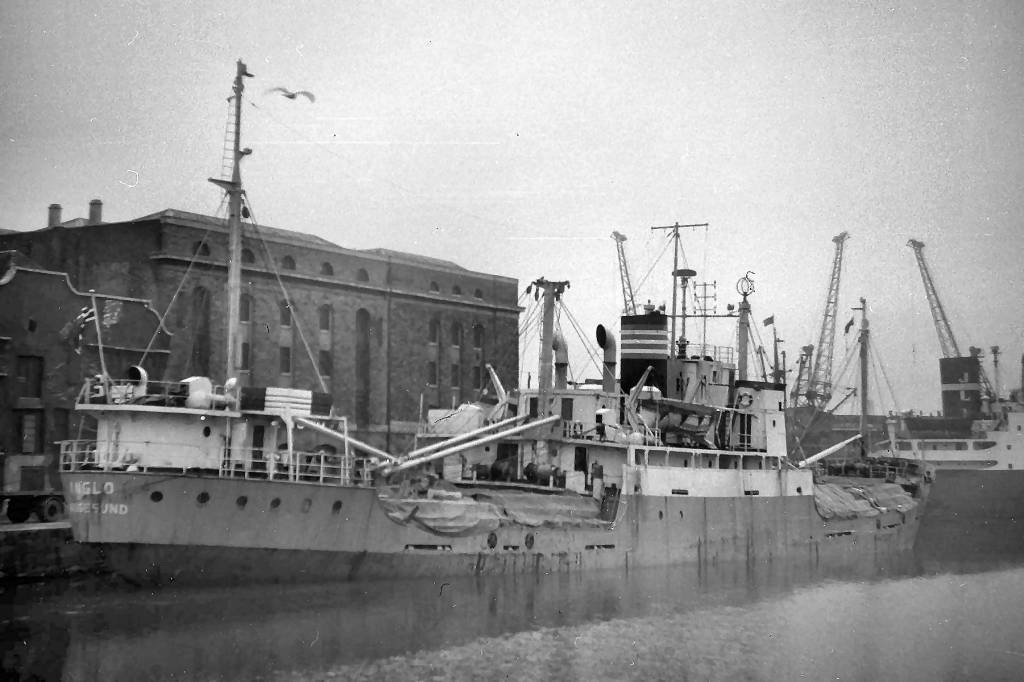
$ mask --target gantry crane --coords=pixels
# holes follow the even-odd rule
[[[921,274],[934,323],[939,339],[943,358],[952,358],[963,357],[961,353],[945,311],[939,298],[929,269],[923,254],[924,243],[915,239],[910,239],[907,245],[913,249]],[[992,386],[983,368],[979,366],[980,378],[986,393],[991,396],[993,392]],[[977,349],[971,348],[972,356],[981,352]]]
[[[613,231],[611,237],[616,241],[616,245],[624,304],[623,309],[625,315],[634,315],[636,312],[636,307],[633,290],[627,264],[625,257],[623,244],[628,238],[617,231]]]
[[[832,397],[832,371],[834,342],[842,261],[845,243],[849,236],[845,231],[832,238],[835,249],[830,279],[823,318],[813,361],[809,366],[808,379],[804,396],[807,404],[823,408]]]

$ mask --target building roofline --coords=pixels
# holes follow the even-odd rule
[[[114,300],[141,305],[148,311],[156,317],[158,329],[166,334],[170,338],[175,335],[164,325],[164,319],[153,307],[152,300],[93,291],[83,292],[77,289],[72,283],[68,273],[46,269],[38,266],[20,265],[12,260],[8,264],[6,270],[0,274],[0,287],[7,285],[14,279],[18,271],[27,272],[49,276],[62,278],[69,291],[74,295],[86,298],[96,297],[110,300]],[[13,252],[10,251],[0,252],[2,256]]]

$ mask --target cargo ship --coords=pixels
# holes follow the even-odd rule
[[[787,459],[783,384],[747,378],[744,332],[737,350],[690,345],[667,331],[669,316],[656,308],[621,317],[621,348],[608,328],[598,327],[596,336],[605,353],[601,387],[569,385],[564,342],[554,330],[555,309],[570,285],[541,278],[530,285],[544,307],[538,387],[501,394],[497,404],[463,406],[436,420],[431,442],[397,456],[354,439],[324,393],[288,388],[239,386],[232,377],[231,352],[223,386],[204,376],[156,383],[138,366],[123,378],[96,376],[82,387],[75,410],[95,423],[95,436],[62,443],[61,471],[74,538],[101,550],[107,570],[143,584],[387,579],[407,577],[616,569],[673,564],[709,567],[724,562],[852,560],[909,549],[914,543],[921,505],[899,486],[885,481],[817,482],[810,470]],[[236,133],[232,181],[215,181],[228,192],[231,242],[237,248],[243,197],[238,162],[244,154]],[[240,61],[234,85],[237,132],[246,67]],[[227,297],[237,296],[239,258],[230,258]],[[737,323],[749,326],[748,291],[743,291]]]
[[[988,391],[978,352],[972,352],[969,356],[940,358],[943,416],[906,416],[889,421],[889,440],[870,455],[880,461],[908,461],[921,463],[932,480],[929,500],[916,547],[923,559],[934,558],[968,560],[1014,559],[1024,557],[1024,388],[1012,391],[1009,398],[1000,398],[995,390]]]

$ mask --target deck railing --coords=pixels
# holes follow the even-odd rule
[[[174,456],[166,457],[159,465],[147,464],[145,459],[131,454],[133,444],[121,442],[115,452],[106,455],[103,448],[98,448],[96,440],[70,440],[61,442],[60,466],[62,471],[97,470],[123,472],[153,472],[261,480],[283,480],[301,483],[341,486],[369,486],[373,484],[372,473],[377,463],[376,458],[358,457],[351,454],[329,452],[323,449],[312,451],[294,451],[290,457],[287,452],[255,451],[249,448],[232,450],[227,448],[215,458],[205,457],[197,447],[181,444]]]

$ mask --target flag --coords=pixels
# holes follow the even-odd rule
[[[854,319],[852,316],[851,318],[845,326],[844,330],[844,334],[848,334],[851,328],[853,327],[854,323]]]
[[[122,311],[123,303],[121,300],[106,299],[104,303],[102,323],[105,328],[109,328],[118,323]]]
[[[772,315],[765,319],[764,320],[762,325],[766,327],[771,325],[774,324],[774,315]]]
[[[95,309],[91,306],[85,306],[74,319],[67,323],[60,331],[60,335],[63,339],[71,342],[75,353],[80,355],[83,337],[85,331],[86,325],[95,321],[96,315]]]

